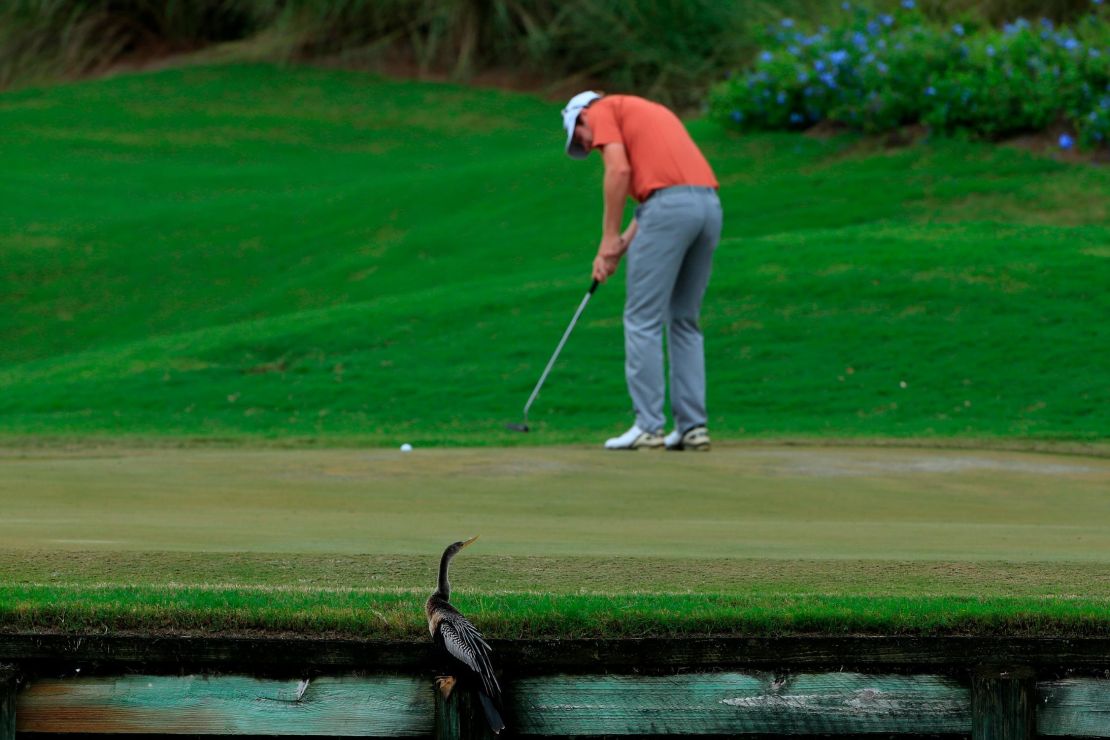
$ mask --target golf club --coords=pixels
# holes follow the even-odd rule
[[[529,410],[539,392],[562,349],[589,300],[599,285],[599,281],[595,279],[579,305],[570,323],[551,357],[526,403],[523,410],[523,422],[519,424],[507,424],[506,427],[511,430],[526,433],[530,431],[527,420]]]

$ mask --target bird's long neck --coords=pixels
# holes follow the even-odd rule
[[[450,599],[451,589],[448,574],[450,563],[455,553],[449,549],[442,554],[439,572],[438,586],[436,594],[446,600]]]

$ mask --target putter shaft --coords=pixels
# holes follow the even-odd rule
[[[527,420],[528,412],[570,335],[589,300],[599,285],[598,281],[594,280],[579,305],[573,317],[539,379],[523,409],[524,422],[523,426],[527,428]]]

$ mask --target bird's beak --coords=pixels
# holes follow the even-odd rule
[[[462,542],[460,549],[470,545],[478,539],[480,535],[475,536]]]

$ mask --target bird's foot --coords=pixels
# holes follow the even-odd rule
[[[435,684],[445,700],[449,698],[457,682],[456,678],[452,676],[441,676],[436,678]]]

